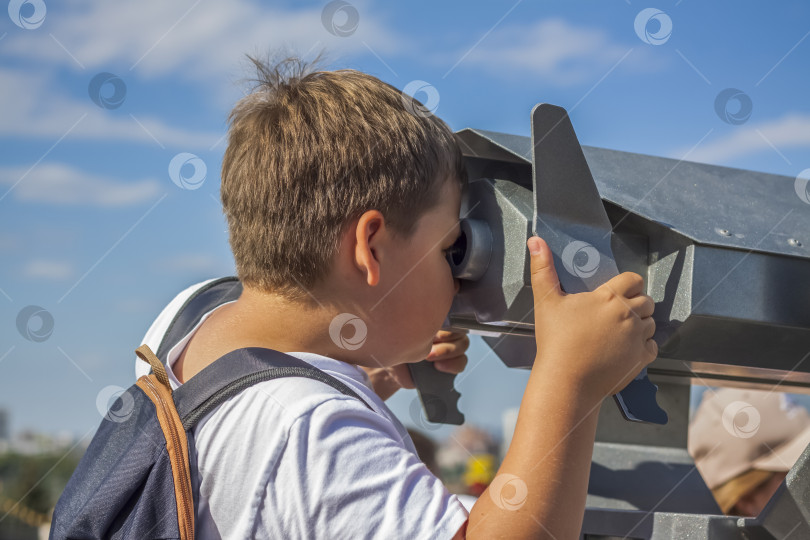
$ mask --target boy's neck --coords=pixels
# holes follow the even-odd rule
[[[331,301],[309,297],[300,301],[293,301],[279,295],[245,287],[239,299],[228,307],[218,326],[232,345],[245,343],[239,347],[256,346],[269,348],[283,352],[308,352],[322,355],[356,365],[364,363],[363,358],[358,358],[349,351],[338,347],[329,334],[330,324],[336,315],[341,312],[331,308]]]

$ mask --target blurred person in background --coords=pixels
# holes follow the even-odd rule
[[[465,467],[463,478],[467,493],[455,493],[468,511],[472,508],[476,500],[491,482],[494,477],[496,469],[494,456],[487,453],[481,453],[470,456]],[[413,428],[407,428],[419,457],[433,474],[444,481],[441,468],[438,463],[437,458],[438,445],[434,440],[425,434]],[[483,439],[481,435],[486,433],[482,430],[470,426],[466,426],[458,432],[466,442],[483,440],[491,442],[487,435]],[[470,436],[471,433],[480,435],[477,438]],[[457,444],[459,439],[453,439]]]
[[[419,458],[437,478],[442,479],[441,471],[436,459],[437,444],[433,439],[421,432],[412,428],[408,428],[407,431],[411,438]]]
[[[713,494],[724,514],[755,517],[759,515],[782,483],[790,469],[810,442],[810,415],[805,408],[792,401],[785,394],[768,391],[723,388],[706,390],[690,425],[689,431],[688,450],[705,482]]]
[[[480,496],[486,489],[495,477],[496,468],[495,457],[491,454],[478,454],[470,456],[467,463],[467,468],[464,475],[464,482],[467,487],[468,494],[475,497]]]

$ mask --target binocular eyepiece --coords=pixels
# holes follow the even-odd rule
[[[491,231],[486,221],[475,219],[460,219],[461,234],[446,255],[454,278],[474,281],[480,279],[486,272],[492,258],[493,240]]]

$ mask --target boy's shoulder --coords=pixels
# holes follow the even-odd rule
[[[305,352],[292,352],[287,354],[331,376],[351,389],[360,399],[349,396],[323,382],[303,377],[288,377],[261,382],[244,390],[223,404],[225,412],[231,408],[239,409],[244,404],[251,404],[253,411],[262,411],[265,417],[288,423],[293,422],[300,417],[313,413],[319,406],[332,401],[323,411],[337,407],[360,414],[374,412],[395,427],[399,422],[372,389],[367,375],[362,368],[318,354]],[[181,384],[172,367],[212,313],[230,302],[215,302],[203,308],[208,312],[195,314],[196,324],[186,324],[182,332],[170,337],[175,342],[166,347],[165,340],[180,311],[187,308],[190,302],[203,291],[212,291],[221,296],[221,290],[227,290],[240,283],[234,278],[215,278],[191,285],[176,295],[160,313],[150,326],[142,341],[154,351],[165,349],[161,359],[167,366],[167,372],[174,388],[178,388]],[[136,378],[148,374],[150,366],[136,357]],[[238,418],[245,415],[244,411],[239,410],[232,416]]]

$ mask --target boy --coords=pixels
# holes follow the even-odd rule
[[[530,240],[538,353],[523,400],[513,442],[493,483],[469,513],[418,458],[408,433],[382,401],[400,386],[412,387],[406,364],[429,358],[447,372],[463,370],[468,340],[461,334],[439,332],[458,287],[444,255],[458,235],[461,194],[466,175],[454,135],[441,120],[425,113],[392,86],[356,71],[310,72],[300,61],[291,58],[272,67],[255,60],[259,84],[231,111],[228,147],[223,160],[221,196],[237,272],[245,290],[237,300],[214,309],[167,356],[174,388],[223,355],[242,347],[265,347],[292,354],[329,373],[351,387],[372,408],[315,380],[290,378],[262,382],[231,398],[198,424],[194,434],[201,485],[197,511],[198,538],[408,538],[577,537],[581,524],[597,416],[602,399],[622,388],[655,357],[653,305],[638,274],[621,274],[593,293],[565,295],[560,290],[548,247],[537,237]],[[160,316],[143,341],[156,349],[163,330]],[[340,332],[348,320],[355,329],[347,343]]]

